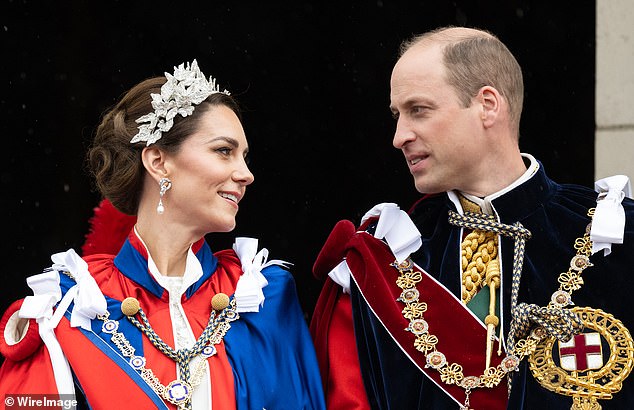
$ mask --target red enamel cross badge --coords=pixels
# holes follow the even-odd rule
[[[576,335],[567,342],[559,342],[559,349],[560,363],[562,368],[569,371],[584,371],[594,369],[600,369],[603,365],[603,361],[601,341],[601,337],[599,333],[594,332],[592,333],[584,333]]]

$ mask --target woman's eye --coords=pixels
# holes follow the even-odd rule
[[[223,155],[225,155],[227,156],[231,154],[232,149],[228,147],[224,147],[216,149],[216,152],[218,152]]]

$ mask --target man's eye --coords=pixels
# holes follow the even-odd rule
[[[391,112],[392,117],[394,120],[398,120],[399,118],[399,113],[395,111],[393,112]]]

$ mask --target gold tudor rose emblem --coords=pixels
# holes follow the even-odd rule
[[[559,394],[573,396],[572,410],[599,410],[602,406],[596,401],[611,399],[613,394],[621,390],[622,383],[631,371],[634,365],[634,344],[630,333],[622,322],[602,310],[585,307],[575,307],[571,309],[583,321],[585,328],[598,333],[607,344],[610,350],[607,362],[597,369],[593,369],[585,362],[585,358],[579,359],[576,370],[567,370],[556,364],[552,352],[557,338],[551,336],[544,338],[538,345],[535,351],[529,358],[530,369],[534,376],[543,387]],[[583,349],[589,347],[584,345],[577,348],[576,354],[591,354],[596,353],[596,347],[592,347],[584,353]]]

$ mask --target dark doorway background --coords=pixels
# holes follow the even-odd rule
[[[125,90],[144,78],[172,71],[174,65],[196,58],[204,72],[237,95],[245,109],[244,124],[251,146],[252,170],[257,179],[242,203],[235,233],[208,236],[213,250],[230,246],[234,235],[254,236],[277,258],[292,262],[300,299],[309,318],[322,285],[310,276],[313,261],[333,225],[342,217],[356,222],[374,203],[397,202],[405,209],[418,197],[401,154],[390,146],[394,123],[389,112],[389,78],[400,41],[410,36],[443,25],[462,25],[486,28],[497,34],[517,57],[524,70],[526,94],[521,143],[522,150],[538,157],[555,180],[588,185],[593,183],[594,130],[595,2],[587,1],[369,1],[329,3],[307,1],[167,2],[100,1],[4,1],[0,15],[2,93],[0,105],[4,158],[0,164],[0,209],[6,218],[2,238],[2,286],[0,290],[0,309],[4,310],[12,300],[30,293],[24,279],[50,265],[50,253],[81,248],[93,207],[100,201],[83,166],[84,152],[100,116]]]

